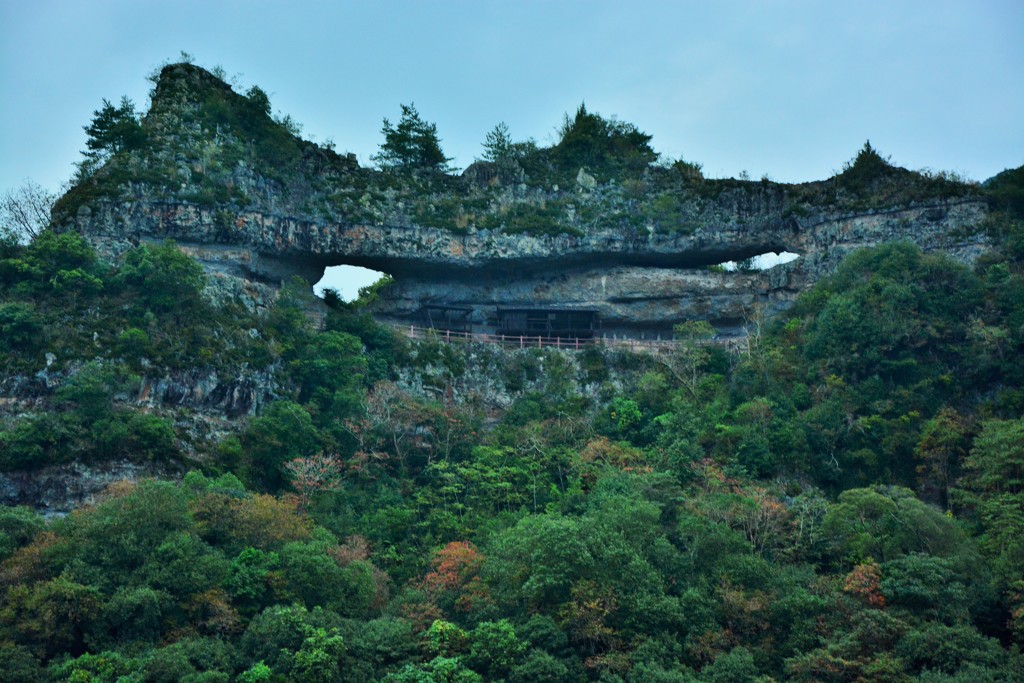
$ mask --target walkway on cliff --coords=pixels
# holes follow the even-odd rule
[[[590,346],[599,346],[607,349],[649,353],[655,355],[666,355],[671,353],[682,343],[678,340],[657,340],[605,337],[581,338],[546,337],[518,335],[504,335],[453,331],[442,329],[389,323],[388,325],[411,339],[430,340],[448,343],[474,343],[495,344],[515,348],[552,348],[566,350],[582,350]],[[705,343],[724,346],[733,350],[743,350],[746,346],[745,338],[712,339]]]

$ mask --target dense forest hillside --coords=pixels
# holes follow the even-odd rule
[[[0,672],[11,681],[256,681],[426,683],[882,681],[971,682],[1024,681],[1024,224],[1024,173],[1017,168],[975,189],[989,207],[982,231],[990,249],[969,266],[902,241],[856,251],[780,315],[750,309],[744,345],[719,346],[709,323],[695,319],[675,328],[677,344],[668,352],[627,352],[596,344],[574,351],[407,339],[366,314],[376,288],[349,304],[330,291],[320,302],[302,280],[286,283],[265,311],[209,291],[210,275],[172,242],[144,242],[103,256],[78,232],[44,230],[30,240],[0,239],[0,566]],[[586,162],[618,174],[652,162],[643,133],[619,123],[608,149]],[[555,149],[510,148],[545,158],[549,173],[595,148],[576,144],[573,125],[592,124],[582,107]],[[111,165],[83,169],[87,178],[55,209],[58,216],[112,174],[135,172],[124,155]],[[240,153],[302,158],[316,150],[286,147],[241,149]],[[408,172],[401,157],[383,157],[390,174]],[[119,142],[145,150],[130,126]],[[268,105],[252,90],[247,100],[265,117]]]
[[[44,233],[26,246],[5,242],[1,262],[4,390],[0,467],[10,475],[57,465],[127,460],[188,476],[113,485],[93,504],[50,520],[23,506],[0,511],[0,658],[13,680],[633,681],[850,680],[1004,681],[1021,672],[1024,463],[1020,222],[1005,218],[1000,246],[974,270],[900,244],[859,252],[780,320],[752,321],[748,348],[738,354],[699,342],[709,331],[699,323],[679,331],[685,341],[670,357],[605,351],[506,350],[406,341],[335,298],[321,331],[304,312],[305,288],[290,289],[266,317],[204,300],[202,271],[172,246],[136,248],[119,265],[104,265],[76,235]],[[258,400],[241,404],[144,395],[156,378],[187,375],[258,386]]]

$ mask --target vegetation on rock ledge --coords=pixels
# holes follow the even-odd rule
[[[632,124],[590,112],[582,104],[574,116],[567,115],[554,146],[543,148],[531,140],[513,141],[506,125],[499,123],[484,142],[483,158],[460,176],[451,176],[435,124],[423,119],[413,105],[402,105],[402,117],[394,126],[385,118],[380,152],[375,158],[385,172],[359,167],[352,155],[339,156],[331,143],[319,145],[298,138],[299,127],[289,116],[273,118],[266,93],[254,85],[243,96],[208,71],[189,64],[172,64],[161,69],[149,111],[138,121],[132,103],[123,100],[119,108],[105,102],[88,127],[90,137],[79,183],[57,203],[55,215],[59,224],[74,216],[79,207],[99,200],[120,201],[155,193],[175,201],[286,215],[310,221],[434,226],[456,231],[473,228],[544,234],[573,234],[591,227],[686,232],[718,203],[727,206],[760,202],[777,206],[789,216],[805,215],[814,208],[859,211],[979,195],[980,189],[949,174],[919,174],[890,165],[868,143],[842,173],[828,180],[792,185],[761,181],[703,178],[699,165],[680,160],[659,162],[648,135]],[[538,206],[546,207],[543,216],[529,218]],[[581,229],[579,216],[591,217]]]

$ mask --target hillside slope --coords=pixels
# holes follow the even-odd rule
[[[687,319],[668,352],[634,354],[595,344],[572,350],[407,339],[375,320],[366,303],[314,298],[306,281],[243,280],[239,297],[225,296],[231,254],[279,258],[258,243],[172,242],[126,232],[161,201],[188,217],[243,210],[227,198],[205,207],[143,172],[173,148],[153,144],[153,137],[206,139],[213,160],[244,127],[276,126],[223,114],[219,130],[204,123],[205,107],[258,105],[258,92],[242,97],[194,67],[171,66],[134,147],[116,152],[56,208],[59,217],[90,187],[96,194],[70,211],[80,226],[109,216],[111,233],[47,230],[27,244],[0,240],[0,671],[17,681],[240,681],[600,683],[763,681],[1022,681],[1024,630],[1024,224],[1019,169],[980,189],[974,245],[990,245],[967,264],[905,240],[853,250],[775,316],[764,306],[745,312],[746,344],[720,346],[707,319]],[[866,155],[832,181],[895,190],[909,176]],[[315,149],[277,133],[248,139],[233,164],[241,179],[267,151],[257,140],[291,144],[297,169]],[[522,180],[572,172],[556,145],[522,168]],[[670,172],[620,162],[593,190]],[[931,220],[923,206],[897,208],[933,225],[976,204],[973,195],[949,198],[949,213]],[[324,172],[414,184],[417,173],[349,168]],[[887,214],[874,210],[848,222],[846,234]],[[209,90],[174,89],[175,79],[197,80]],[[201,264],[185,252],[220,255]],[[439,174],[436,183],[475,183]],[[198,119],[179,116],[193,102]]]

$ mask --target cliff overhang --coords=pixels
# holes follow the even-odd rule
[[[262,106],[195,66],[171,65],[161,73],[137,148],[120,151],[59,201],[53,218],[60,229],[80,231],[112,260],[136,243],[171,238],[203,264],[220,295],[238,296],[253,306],[267,305],[282,282],[297,276],[313,285],[330,265],[359,265],[389,274],[395,280],[372,304],[377,317],[397,322],[425,323],[427,307],[470,308],[472,324],[487,332],[497,306],[547,306],[598,311],[605,331],[661,335],[687,319],[708,319],[723,329],[733,329],[752,308],[784,309],[798,293],[832,271],[850,250],[900,240],[970,263],[986,246],[980,227],[989,207],[976,187],[891,166],[866,146],[853,164],[830,180],[797,185],[703,178],[692,164],[652,165],[625,174],[559,167],[550,150],[536,150],[531,158],[498,164],[476,163],[458,177],[435,171],[397,171],[361,168],[354,158],[296,137],[269,117]],[[719,264],[784,250],[799,255],[799,260],[758,272],[725,271]]]

